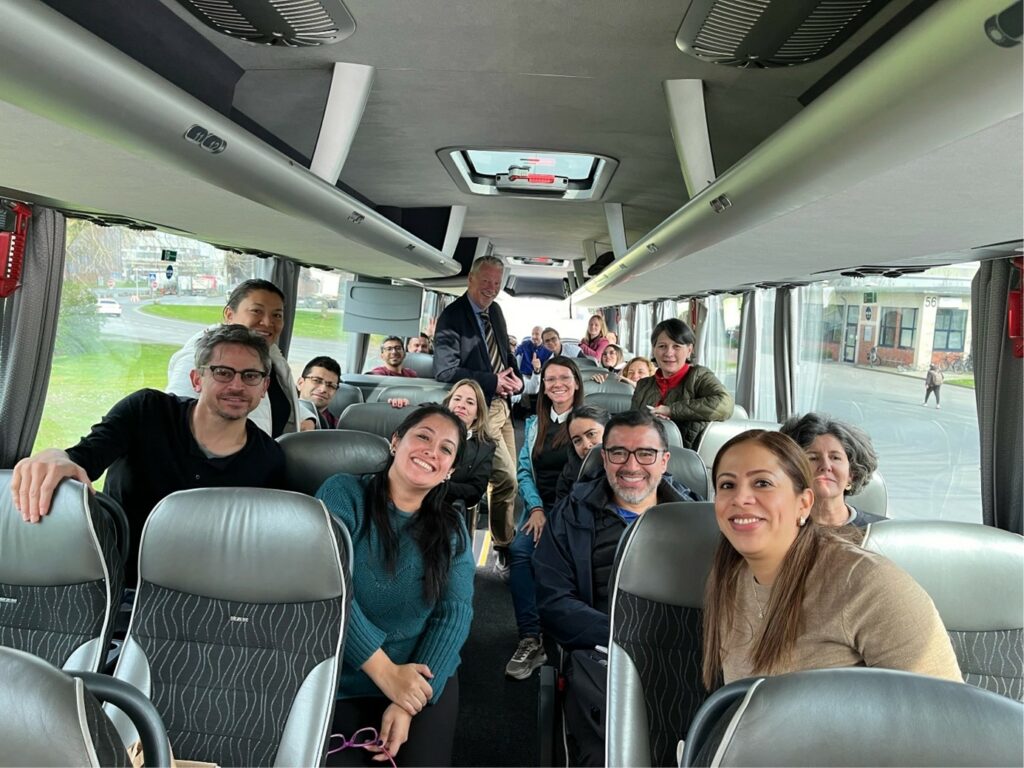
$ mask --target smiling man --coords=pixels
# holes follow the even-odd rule
[[[406,352],[401,338],[394,336],[389,336],[382,343],[380,349],[381,358],[384,364],[366,372],[371,375],[396,376],[413,378],[417,377],[417,373],[411,369],[403,367]]]
[[[666,473],[670,455],[662,426],[654,416],[638,411],[629,411],[611,416],[604,428],[602,454],[604,471],[598,478],[577,483],[568,497],[557,505],[536,548],[533,560],[538,609],[544,630],[571,653],[565,714],[567,730],[572,738],[573,765],[603,765],[603,718],[593,714],[604,710],[604,659],[592,649],[608,645],[610,581],[617,545],[628,525],[658,503],[702,500]]]
[[[15,465],[11,485],[14,504],[27,522],[38,522],[46,515],[57,484],[65,477],[75,478],[88,485],[109,468],[104,491],[121,505],[129,519],[131,546],[128,562],[129,580],[137,562],[137,550],[145,519],[159,501],[172,492],[199,487],[282,487],[285,456],[277,443],[246,418],[265,397],[271,363],[265,340],[242,325],[219,326],[198,339],[190,380],[196,399],[178,397],[150,389],[142,389],[122,399],[75,446],[66,450],[48,449]]]
[[[311,404],[316,413],[316,419],[308,418],[303,421],[302,429],[328,429],[337,428],[337,418],[327,407],[340,386],[341,372],[339,363],[331,357],[318,356],[308,362],[296,382],[300,401]]]
[[[267,395],[248,417],[268,434],[275,438],[284,433],[298,431],[301,412],[290,367],[277,345],[285,322],[284,293],[276,286],[267,280],[252,279],[241,282],[231,293],[223,312],[223,322],[241,324],[263,338],[268,345],[272,366]],[[192,336],[180,350],[173,355],[168,364],[168,382],[165,391],[182,397],[195,397],[195,391],[191,383],[190,374],[199,338],[211,329],[207,329]]]

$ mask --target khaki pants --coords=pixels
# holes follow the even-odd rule
[[[494,545],[505,546],[511,543],[515,533],[514,507],[517,490],[516,471],[516,453],[514,433],[508,402],[495,396],[489,408],[486,429],[487,435],[496,444],[490,481],[489,507],[489,525]]]

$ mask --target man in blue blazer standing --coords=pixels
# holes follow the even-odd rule
[[[504,263],[496,257],[486,256],[475,260],[469,271],[466,292],[445,309],[437,321],[434,340],[434,376],[438,381],[453,383],[464,378],[473,378],[482,387],[488,406],[487,433],[496,446],[493,465],[489,506],[490,528],[499,560],[499,568],[504,568],[506,547],[514,537],[514,506],[517,489],[515,459],[517,454],[511,417],[510,397],[523,389],[523,382],[515,367],[503,312],[494,301],[503,286]]]

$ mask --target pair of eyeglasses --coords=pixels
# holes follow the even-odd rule
[[[622,465],[628,461],[630,456],[634,456],[638,464],[643,465],[651,465],[655,463],[663,451],[659,449],[647,448],[639,448],[634,450],[630,450],[621,447],[603,448],[604,454],[612,464]]]
[[[305,376],[305,380],[313,383],[315,387],[323,386],[332,391],[337,391],[339,388],[339,384],[326,381],[320,377],[314,376]]]
[[[381,349],[382,353],[398,352],[403,351],[403,347],[399,346],[388,346]]]
[[[385,754],[392,768],[397,768],[393,757],[383,744],[376,729],[371,727],[366,727],[358,730],[348,739],[342,734],[332,734],[330,738],[328,755],[350,748],[360,748]],[[340,739],[340,744],[334,747],[335,739]]]
[[[546,385],[561,384],[565,384],[573,382],[574,378],[570,375],[571,376],[549,377],[545,377],[543,381]]]
[[[248,386],[255,386],[261,384],[268,374],[265,371],[253,369],[237,370],[228,366],[212,365],[201,368],[200,372],[208,370],[211,374],[215,381],[222,383],[229,383],[233,381],[236,375],[240,377],[243,383]]]

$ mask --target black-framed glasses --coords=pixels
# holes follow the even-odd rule
[[[630,456],[634,456],[638,464],[643,465],[653,465],[664,451],[660,449],[648,448],[640,448],[632,450],[621,447],[603,448],[604,454],[612,464],[622,465],[628,462]]]
[[[323,386],[332,391],[337,391],[339,388],[339,384],[326,381],[320,377],[314,376],[306,376],[303,380],[313,383],[315,387]]]
[[[222,383],[231,383],[237,374],[243,383],[248,386],[255,386],[261,384],[268,374],[265,371],[254,369],[237,370],[229,366],[213,365],[201,367],[200,371],[209,371],[215,381]]]
[[[381,352],[383,353],[400,352],[404,351],[404,347],[397,345],[391,345],[389,346],[385,346],[381,348]]]

